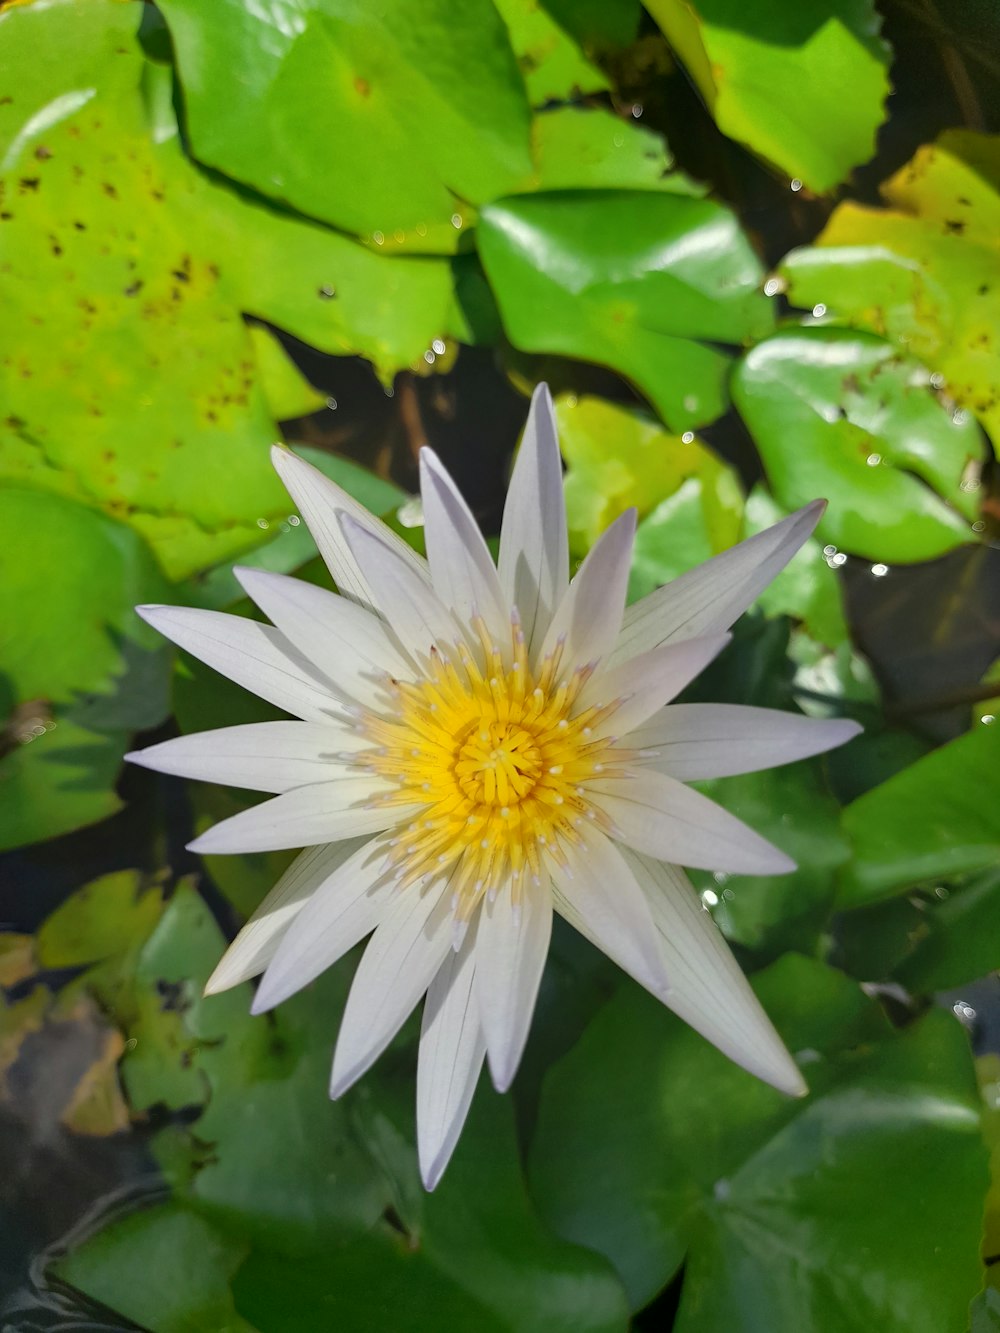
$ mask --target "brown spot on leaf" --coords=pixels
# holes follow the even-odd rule
[[[355,89],[360,97],[367,98],[370,94],[371,89],[369,81],[359,76],[354,79]]]

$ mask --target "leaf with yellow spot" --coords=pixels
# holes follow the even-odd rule
[[[955,130],[918,150],[913,159],[881,187],[890,209],[876,209],[849,202],[837,207],[815,245],[792,251],[780,265],[791,303],[805,308],[822,304],[829,318],[886,336],[943,377],[943,389],[962,407],[976,415],[996,443],[1000,438],[1000,137]]]
[[[121,518],[146,536],[169,577],[180,578],[260,544],[271,523],[287,515],[288,500],[269,463],[268,450],[277,433],[259,360],[243,314],[256,315],[331,353],[367,355],[383,377],[417,360],[444,325],[451,282],[445,262],[383,258],[324,228],[254,203],[202,175],[183,155],[169,103],[169,72],[148,62],[136,38],[144,7],[97,0],[92,4],[55,3],[0,13],[0,295],[7,314],[0,340],[0,476],[76,499]]]

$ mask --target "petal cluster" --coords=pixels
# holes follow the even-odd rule
[[[671,702],[728,641],[728,628],[807,539],[823,508],[813,504],[625,609],[635,514],[612,523],[570,581],[560,459],[551,402],[543,385],[534,396],[506,505],[496,565],[460,493],[429,449],[420,458],[426,561],[313,467],[282,447],[274,450],[274,464],[316,541],[340,594],[277,574],[244,568],[237,576],[270,625],[210,611],[161,606],[138,608],[145,619],[189,652],[291,715],[294,720],[228,728],[163,742],[129,757],[159,771],[272,793],[272,799],[216,825],[191,845],[213,854],[305,847],[249,920],[211,977],[208,990],[221,990],[263,973],[254,1012],[277,1005],[370,935],[348,998],[334,1057],[331,1096],[338,1096],[369,1068],[423,997],[417,1092],[419,1153],[424,1183],[433,1189],[454,1148],[485,1059],[498,1090],[510,1086],[524,1048],[548,949],[554,910],[730,1057],[786,1093],[801,1094],[805,1083],[679,865],[761,874],[793,869],[785,854],[685,783],[772,766],[821,752],[855,735],[856,725],[733,705],[678,705]]]

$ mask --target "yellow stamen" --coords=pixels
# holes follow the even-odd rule
[[[479,898],[510,882],[516,906],[521,901],[525,879],[540,880],[543,849],[561,865],[564,861],[562,847],[579,843],[576,827],[585,819],[606,822],[586,794],[589,781],[619,775],[634,755],[616,747],[615,737],[594,738],[594,730],[612,716],[620,701],[589,707],[574,715],[575,702],[592,672],[590,665],[562,674],[562,642],[532,670],[517,613],[513,614],[509,649],[502,650],[479,617],[473,623],[477,652],[461,641],[450,651],[431,650],[426,674],[414,681],[391,680],[388,687],[393,704],[382,713],[364,712],[356,725],[372,746],[354,756],[353,762],[395,784],[382,800],[387,804],[425,807],[413,822],[394,831],[385,844],[389,861],[402,887],[448,872],[456,921],[467,923]]]

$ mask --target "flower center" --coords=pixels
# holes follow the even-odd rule
[[[469,738],[459,746],[454,765],[454,776],[462,791],[475,805],[506,806],[517,803],[530,794],[542,770],[543,757],[532,731],[516,723],[505,723],[483,718],[478,726],[474,721],[469,727]]]
[[[395,789],[380,799],[391,805],[422,807],[416,817],[387,834],[386,847],[399,879],[406,886],[432,874],[449,873],[456,916],[467,920],[482,892],[494,893],[509,880],[517,899],[525,874],[539,881],[543,855],[562,861],[561,843],[579,841],[575,830],[585,818],[605,822],[588,797],[588,783],[621,772],[619,765],[633,756],[616,749],[615,738],[598,733],[620,702],[579,708],[577,700],[593,669],[582,666],[560,679],[561,644],[532,671],[516,612],[512,618],[511,646],[506,655],[491,640],[481,619],[473,623],[482,647],[477,655],[462,641],[446,654],[432,648],[426,672],[415,681],[390,681],[391,704],[382,712],[366,711],[358,726],[372,746],[355,756],[356,763],[390,781]]]

